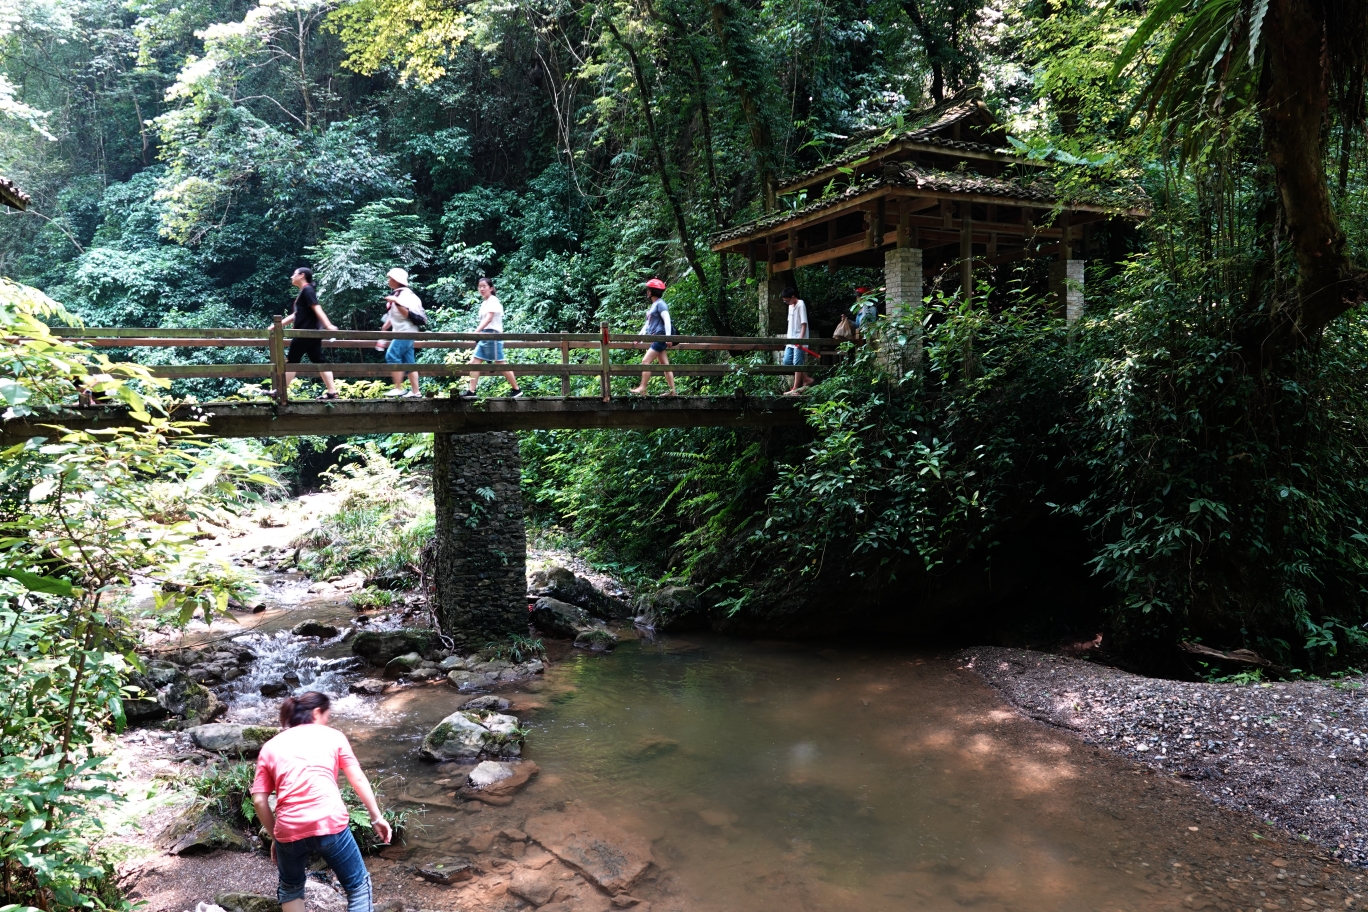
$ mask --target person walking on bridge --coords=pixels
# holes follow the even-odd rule
[[[337,330],[320,305],[313,281],[313,271],[308,267],[298,267],[292,275],[291,283],[299,290],[293,305],[293,312],[283,319],[282,325],[293,325],[296,330]],[[299,364],[307,356],[311,363],[318,365],[326,363],[320,338],[292,338],[286,357],[286,363]],[[329,400],[337,399],[332,371],[325,371],[319,374],[326,392],[317,398]],[[288,371],[285,375],[285,396],[297,374]]]
[[[312,691],[285,699],[280,710],[281,732],[266,742],[259,754],[250,796],[258,819],[272,839],[271,857],[279,869],[277,896],[284,912],[305,912],[305,887],[310,856],[317,853],[337,876],[347,895],[347,912],[372,912],[371,879],[350,827],[349,813],[338,788],[337,778],[340,771],[352,786],[369,815],[371,827],[382,843],[389,843],[393,835],[391,825],[384,819],[372,788],[345,735],[329,726],[330,698],[324,694]],[[274,809],[268,799],[273,793],[277,796]]]
[[[406,270],[396,267],[387,272],[387,283],[392,293],[385,298],[387,305],[387,315],[381,331],[401,333],[417,333],[427,320],[421,301],[408,285],[409,277]],[[411,365],[416,363],[414,341],[410,339],[394,339],[388,343],[385,353],[385,362],[397,365]],[[416,371],[407,373],[411,388],[407,393],[403,387],[404,374],[401,370],[391,374],[393,389],[385,394],[389,397],[400,397],[421,398],[419,375]]]
[[[794,375],[792,388],[783,394],[787,396],[798,395],[808,386],[815,382],[812,377],[801,369],[806,359],[806,347],[800,343],[809,337],[809,325],[805,301],[799,298],[795,288],[787,287],[781,292],[781,297],[788,306],[787,338],[795,342],[784,348],[783,365],[798,368]]]
[[[658,278],[653,278],[646,283],[648,307],[644,324],[640,334],[649,335],[669,336],[674,333],[667,303],[664,299],[666,284]],[[651,342],[641,362],[647,365],[658,361],[669,366],[666,341]],[[643,371],[640,385],[630,390],[632,394],[647,395],[652,371]],[[672,371],[665,371],[665,376],[669,389],[668,396],[674,396],[677,392]]]
[[[494,293],[495,286],[491,278],[481,277],[477,283],[477,290],[482,300],[478,313],[478,324],[475,333],[503,333],[504,308]],[[506,364],[503,341],[499,340],[485,340],[477,343],[470,361],[474,364],[492,362]],[[510,398],[517,398],[523,395],[515,375],[511,370],[503,373],[512,389],[505,395]],[[461,398],[475,397],[480,374],[471,374],[467,390],[461,392]]]

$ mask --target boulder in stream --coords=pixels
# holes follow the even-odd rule
[[[442,720],[423,740],[419,754],[425,759],[436,761],[474,759],[481,756],[496,757],[520,757],[523,737],[516,717],[488,711],[475,711],[459,710]]]
[[[467,700],[460,708],[465,711],[475,711],[484,710],[503,713],[507,711],[511,705],[510,701],[505,698],[494,695],[486,695]]]
[[[561,884],[558,878],[559,873],[556,866],[549,869],[532,870],[527,868],[520,868],[514,871],[508,885],[508,892],[534,906],[542,906],[549,902]]]
[[[460,858],[443,858],[417,867],[417,874],[430,882],[447,885],[471,879],[474,875],[474,870],[472,866],[467,860]]]
[[[618,644],[618,638],[616,634],[604,627],[595,627],[579,631],[574,640],[574,647],[589,649],[595,651],[612,652]]]
[[[511,803],[512,796],[540,771],[538,765],[531,761],[487,761],[480,762],[470,773],[466,783],[457,793],[460,797],[482,801],[486,803],[501,806]]]
[[[627,602],[602,592],[594,584],[563,566],[551,563],[533,572],[529,578],[529,591],[536,596],[547,596],[583,608],[592,616],[606,620],[629,618],[633,611]]]
[[[299,623],[292,628],[291,633],[296,636],[307,637],[317,637],[323,639],[330,639],[338,636],[341,632],[339,628],[333,625],[325,623],[315,619],[309,619]]]
[[[209,689],[193,681],[186,674],[179,674],[170,684],[159,693],[158,702],[172,715],[183,718],[187,727],[209,723],[227,711],[227,706]]]
[[[370,678],[366,678],[349,684],[349,692],[356,694],[375,696],[384,694],[387,688],[391,686],[389,682],[380,679]]]
[[[705,628],[709,625],[707,615],[695,591],[689,587],[677,586],[667,586],[642,599],[643,614],[656,629],[662,632],[680,632]]]
[[[212,723],[189,728],[187,732],[197,747],[206,750],[236,756],[255,756],[264,744],[280,732],[279,728],[268,726],[250,726],[233,723]]]
[[[385,666],[385,675],[389,678],[396,678],[413,672],[423,664],[422,656],[416,651],[393,657]]]
[[[383,667],[397,656],[415,652],[422,654],[434,648],[437,642],[437,636],[434,630],[416,628],[408,628],[394,631],[366,631],[358,634],[352,642],[352,653],[362,658],[372,665]]]
[[[653,861],[650,844],[644,837],[630,832],[609,821],[604,815],[591,809],[570,805],[566,811],[538,814],[528,820],[524,828],[530,837],[570,866],[578,870],[600,887],[610,893],[618,893],[629,889]]]
[[[488,677],[483,673],[465,670],[453,670],[447,674],[448,681],[462,691],[467,692],[486,688],[490,682]]]
[[[573,639],[581,629],[589,626],[590,620],[587,612],[578,606],[550,597],[542,597],[537,600],[532,611],[532,623],[546,636],[564,639]]]

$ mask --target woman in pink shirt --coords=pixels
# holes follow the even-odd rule
[[[336,781],[341,770],[366,807],[374,830],[384,844],[391,840],[391,827],[381,814],[373,791],[344,734],[328,726],[330,701],[325,694],[311,691],[285,700],[279,713],[283,731],[266,743],[260,752],[251,793],[257,817],[273,836],[271,853],[279,872],[278,899],[285,912],[305,912],[306,867],[311,854],[317,852],[336,874],[348,896],[348,912],[372,912],[371,880],[358,847],[349,829],[349,816]],[[276,794],[274,811],[269,804],[269,795]]]

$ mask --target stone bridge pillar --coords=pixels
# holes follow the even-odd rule
[[[434,497],[436,509],[436,549],[432,580],[437,601],[435,612],[442,629],[462,646],[474,649],[512,634],[527,634],[526,543],[520,485],[521,467],[517,435],[511,431],[469,434],[436,433],[434,452]]]

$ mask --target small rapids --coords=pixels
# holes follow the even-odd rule
[[[280,703],[286,695],[311,690],[325,693],[333,698],[333,712],[342,718],[360,713],[364,705],[367,715],[374,717],[374,707],[349,692],[349,686],[363,662],[355,656],[328,658],[316,653],[340,642],[341,637],[320,641],[294,635],[287,630],[266,634],[250,633],[233,638],[233,643],[250,648],[256,657],[242,676],[226,685],[220,693],[229,706],[229,717],[235,722],[274,724]],[[263,696],[262,685],[282,683],[287,689],[271,696]]]

